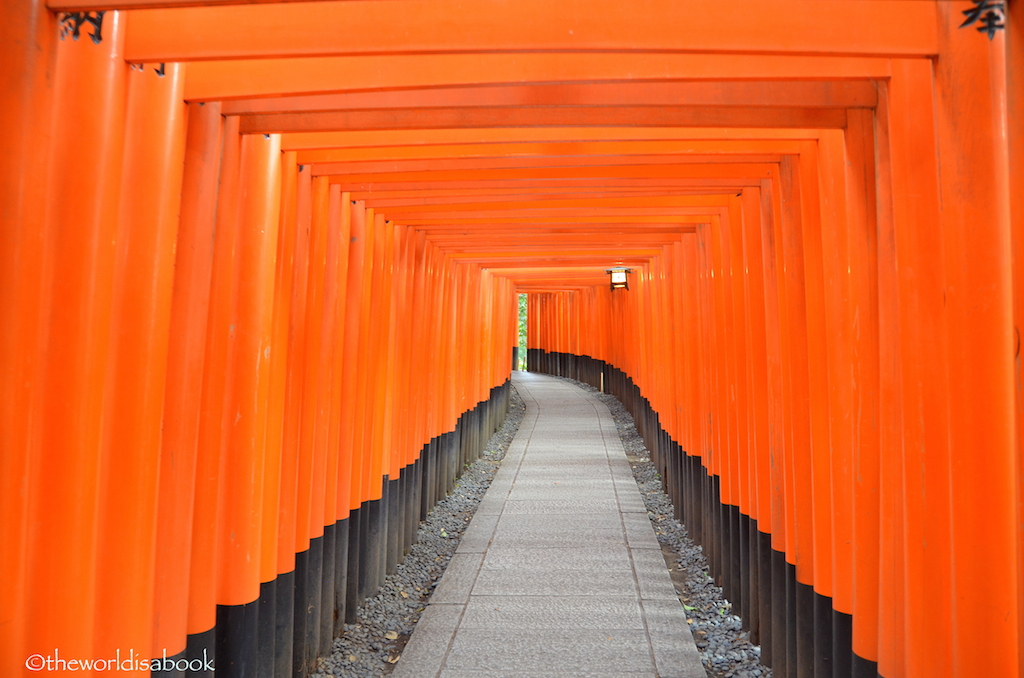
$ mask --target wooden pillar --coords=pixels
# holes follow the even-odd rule
[[[215,222],[223,140],[223,120],[219,103],[189,104],[180,205],[175,254],[173,289],[168,333],[176,339],[168,345],[166,392],[164,402],[158,493],[155,586],[154,647],[175,654],[185,649],[188,625],[192,538],[200,414],[214,251]]]
[[[109,358],[122,165],[127,66],[121,58],[125,31],[124,14],[108,12],[103,19],[102,42],[62,40],[57,49],[53,128],[50,145],[33,148],[32,153],[49,153],[50,170],[45,223],[23,224],[21,228],[42,228],[44,253],[43,272],[49,295],[42,300],[46,343],[42,381],[37,460],[29,469],[31,514],[24,558],[31,566],[26,581],[22,622],[27,628],[25,652],[49,654],[57,647],[69,657],[91,657],[94,652],[97,562],[96,546],[100,531],[101,425],[107,362]],[[34,238],[17,244],[29,269],[18,272],[32,274]],[[29,189],[29,197],[40,200],[44,195]],[[27,207],[22,214],[31,218],[34,212]],[[44,329],[24,325],[26,332]],[[28,72],[30,80],[42,74]],[[41,357],[28,346],[30,356]]]
[[[185,67],[173,64],[159,72],[157,66],[140,66],[129,72],[124,164],[120,197],[120,220],[115,259],[111,347],[107,363],[102,439],[100,525],[97,548],[96,656],[110,656],[120,648],[131,647],[149,658],[164,650],[153,645],[154,589],[158,485],[175,252],[182,181],[185,127],[185,112],[182,100]]]
[[[57,19],[42,0],[33,0],[6,5],[4,26],[0,31],[0,89],[6,102],[0,109],[0,124],[5,131],[0,137],[0,374],[7,375],[0,382],[0,449],[7,451],[0,455],[0,540],[6,546],[0,553],[0,579],[6,583],[0,589],[0,625],[9,630],[0,636],[0,673],[14,675],[22,670],[28,655],[26,613],[29,569],[28,550],[31,539],[29,490],[39,479],[41,409],[46,323],[48,319],[47,276],[48,259],[46,217],[49,165],[48,141],[54,117],[54,71],[58,42]]]
[[[943,324],[940,329],[948,336],[949,479],[951,559],[952,674],[1018,675],[1022,668],[1015,646],[1019,638],[1017,551],[1020,528],[1016,523],[1018,461],[1015,454],[1014,369],[1016,346],[1012,308],[1012,252],[1010,194],[1024,189],[1010,184],[1008,133],[1022,122],[1008,117],[1006,31],[1001,31],[991,40],[971,27],[959,29],[964,17],[958,4],[938,3],[940,54],[934,65],[940,213],[939,222],[944,250]],[[970,632],[984,623],[987,633],[979,639]],[[948,635],[930,638],[931,644],[941,643]],[[926,608],[925,615],[935,615],[935,607]],[[933,658],[937,649],[934,645],[926,650]]]

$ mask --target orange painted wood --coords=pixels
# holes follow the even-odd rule
[[[289,359],[288,341],[291,307],[294,295],[292,286],[298,221],[297,207],[298,191],[294,151],[281,155],[279,176],[280,188],[273,299],[270,341],[270,368],[266,432],[263,492],[261,502],[264,507],[260,540],[260,584],[273,581],[279,573],[278,569],[282,536],[290,549],[293,537],[295,504],[293,490],[294,485],[292,472],[284,466],[292,462],[293,457],[286,455],[283,439],[287,401],[287,371]]]
[[[340,432],[340,392],[342,346],[341,341],[344,334],[343,317],[338,317],[346,290],[350,220],[343,219],[343,215],[350,216],[349,203],[343,201],[342,193],[338,187],[332,185],[329,190],[328,214],[327,269],[329,274],[325,277],[323,345],[319,362],[321,373],[322,422],[318,425],[316,444],[322,446],[324,451],[324,496],[322,509],[313,516],[325,526],[332,525],[336,521],[339,489],[337,479],[341,463],[339,446]]]
[[[877,661],[878,637],[881,526],[880,521],[880,429],[882,425],[880,359],[882,336],[879,322],[880,250],[877,187],[875,117],[871,112],[852,114],[846,135],[846,154],[851,166],[846,175],[848,222],[849,228],[847,240],[851,296],[847,306],[848,322],[852,325],[853,378],[860,387],[853,391],[854,418],[851,442],[853,451],[852,503],[853,555],[852,569],[852,650],[863,658]]]
[[[29,557],[32,484],[39,482],[35,467],[40,453],[39,433],[43,423],[39,406],[43,394],[44,334],[48,303],[46,298],[47,262],[46,212],[49,169],[47,143],[55,112],[51,104],[54,83],[52,77],[58,46],[55,17],[37,0],[7,6],[7,39],[0,42],[0,87],[4,93],[5,106],[0,107],[0,123],[8,133],[0,136],[0,205],[0,290],[0,388],[0,448],[6,451],[0,455],[0,541],[7,545],[0,554],[0,604],[0,625],[9,630],[0,636],[0,672],[18,676],[29,650],[25,643],[29,632],[26,621],[27,579],[31,565]]]
[[[945,671],[952,660],[951,578],[950,525],[944,520],[931,520],[931,515],[945,515],[951,505],[947,363],[947,334],[943,332],[944,290],[943,240],[935,225],[940,221],[938,176],[934,124],[913,119],[912,111],[933,100],[935,90],[929,63],[896,61],[890,89],[890,144],[892,151],[893,210],[898,283],[903,414],[902,439],[903,520],[905,545],[905,675]],[[946,595],[935,597],[933,591],[947,591]]]
[[[236,605],[252,602],[260,596],[260,533],[263,510],[277,510],[262,505],[266,450],[266,421],[269,402],[270,344],[272,326],[276,252],[280,203],[280,150],[277,137],[242,136],[239,181],[241,187],[238,214],[237,276],[233,282],[233,327],[229,336],[228,391],[226,395],[225,442],[222,452],[222,474],[240,481],[225,483],[218,506],[218,605]]]
[[[945,534],[951,554],[952,673],[1020,674],[1024,669],[1016,644],[1021,634],[1020,599],[1023,582],[1018,579],[1017,560],[1022,545],[1014,511],[1021,499],[1013,476],[1022,472],[1014,453],[1014,364],[1015,342],[1012,305],[1012,240],[1010,194],[1022,188],[1011,183],[1008,130],[1020,124],[1008,116],[1007,46],[986,45],[959,29],[962,14],[949,5],[939,7],[939,38],[943,59],[935,65],[936,126],[945,282],[943,289],[944,333],[947,337],[950,483],[950,531]],[[968,629],[982,619],[991,619],[991,634],[969,651]],[[992,77],[975,81],[971,97],[963,97],[959,83],[984,71]],[[985,655],[972,659],[969,653],[979,650]],[[933,644],[945,640],[945,635],[928,640]],[[1012,39],[1007,33],[997,39]]]
[[[576,124],[582,126],[663,126],[672,125],[749,127],[754,126],[835,128],[845,126],[845,115],[840,109],[787,106],[767,109],[756,106],[637,106],[621,105],[600,107],[578,106],[542,107],[496,106],[478,109],[446,107],[423,109],[365,110],[242,115],[242,131],[249,134],[351,130],[430,129],[456,127],[522,127]]]
[[[222,145],[222,121],[219,104],[190,104],[187,116],[179,215],[175,245],[174,278],[168,331],[177,339],[168,345],[166,391],[164,400],[156,523],[156,558],[153,631],[153,646],[174,653],[184,650],[187,634],[188,599],[201,391],[206,353],[207,326],[214,250],[214,234]]]
[[[336,494],[328,504],[329,511],[325,516],[325,526],[348,517],[351,497],[351,471],[353,450],[345,445],[346,435],[343,426],[345,402],[343,398],[345,363],[345,349],[348,291],[352,221],[351,198],[349,193],[331,191],[332,204],[337,201],[337,216],[331,227],[337,232],[338,266],[335,300],[335,327],[332,336],[331,388],[329,409],[330,419],[330,430],[328,440],[328,452],[335,460],[335,472],[327,474],[328,488]]]
[[[295,570],[295,554],[308,548],[308,531],[299,527],[300,500],[305,501],[307,489],[299,487],[301,430],[307,355],[306,318],[309,288],[308,282],[312,228],[312,177],[307,168],[289,166],[288,161],[282,160],[283,173],[295,173],[295,197],[292,205],[287,191],[292,179],[282,180],[282,230],[293,223],[296,231],[290,286],[289,324],[294,330],[289,333],[287,348],[288,362],[281,454],[282,466],[279,502],[280,506],[278,568],[279,574]],[[294,218],[285,212],[294,211]]]
[[[349,503],[347,507],[340,507],[339,517],[358,507],[364,498],[360,481],[364,454],[358,444],[358,428],[359,424],[357,403],[361,395],[359,389],[359,375],[364,361],[360,359],[361,337],[361,318],[366,250],[366,213],[362,203],[350,202],[350,240],[345,309],[343,372],[341,390],[343,406],[341,413],[339,446],[350,451]]]
[[[803,263],[803,280],[805,309],[804,324],[805,339],[801,340],[806,351],[810,449],[810,486],[805,486],[804,500],[811,504],[811,544],[814,566],[813,583],[816,593],[832,597],[832,487],[831,470],[832,458],[829,435],[830,422],[826,323],[825,276],[822,258],[822,201],[819,171],[821,164],[819,148],[815,145],[806,149],[799,159],[797,180],[800,184],[800,232]]]
[[[876,117],[878,161],[878,230],[879,236],[878,273],[879,323],[879,444],[880,450],[878,491],[879,499],[878,537],[879,541],[879,605],[876,637],[879,672],[888,675],[903,675],[905,631],[903,608],[905,597],[904,584],[905,570],[902,557],[903,523],[903,508],[900,490],[901,455],[883,453],[889,450],[898,450],[902,443],[903,405],[900,393],[899,308],[892,172],[890,145],[889,91],[887,87],[881,90],[880,105]],[[864,622],[871,627],[873,619]]]
[[[411,148],[422,146],[462,148],[476,145],[492,147],[499,144],[569,144],[611,142],[643,143],[650,141],[664,141],[671,147],[674,142],[684,140],[738,140],[797,139],[817,138],[817,131],[804,129],[720,128],[665,127],[651,128],[628,128],[600,126],[580,128],[564,127],[448,129],[437,130],[375,131],[352,132],[344,131],[282,134],[282,149],[303,151],[330,150],[343,154],[347,152],[361,152],[355,149],[373,149],[377,152],[386,153],[397,147]],[[202,64],[191,64],[190,73]]]
[[[325,470],[326,466],[327,394],[330,366],[323,363],[331,348],[329,338],[325,338],[325,324],[328,332],[332,321],[325,312],[329,276],[328,259],[330,185],[322,179],[312,179],[308,274],[304,325],[306,333],[305,360],[302,387],[301,423],[298,435],[299,440],[297,534],[302,551],[309,549],[309,541],[323,534],[324,495],[326,484]]]
[[[224,61],[192,61],[185,94],[187,100],[214,100],[374,89],[501,84],[512,83],[692,79],[705,80],[772,79],[784,80],[833,78],[842,79],[888,78],[890,59],[870,56],[821,56],[752,54],[713,54],[601,52],[578,53],[550,52],[517,52],[513,61],[507,54],[488,53],[302,57],[288,58],[241,58]],[[125,56],[132,62],[184,61],[177,45],[169,52],[139,46]]]
[[[873,82],[865,80],[811,82],[795,81],[728,81],[708,82],[678,81],[567,83],[536,83],[485,87],[442,87],[374,92],[351,92],[300,96],[244,99],[225,102],[225,113],[234,115],[323,112],[350,110],[410,110],[452,107],[467,108],[502,106],[543,107],[581,106],[619,106],[626,102],[633,106],[672,106],[684,102],[691,106],[749,106],[755,103],[768,107],[873,108],[877,103],[877,89]]]
[[[90,656],[95,648],[98,559],[96,547],[102,527],[99,514],[103,449],[101,442],[106,371],[111,345],[114,273],[123,159],[126,67],[121,57],[125,28],[123,15],[113,15],[103,44],[59,42],[56,47],[52,136],[34,152],[50,155],[51,172],[31,179],[49,182],[44,198],[47,219],[34,225],[42,230],[46,294],[41,299],[46,331],[42,354],[46,368],[38,376],[43,396],[33,404],[40,408],[40,427],[30,433],[38,442],[30,473],[38,480],[24,489],[31,509],[26,541],[25,614],[25,653],[50,653],[55,646],[74,656]]]
[[[745,295],[745,327],[748,350],[746,355],[750,402],[749,419],[749,453],[751,462],[751,517],[757,521],[758,531],[770,535],[774,529],[770,509],[771,447],[769,443],[768,427],[769,408],[765,292],[765,280],[762,255],[762,222],[772,217],[764,209],[761,191],[757,189],[743,190],[741,198],[742,216],[742,236]]]
[[[786,448],[786,506],[791,507],[787,513],[786,548],[787,561],[795,565],[797,581],[813,586],[815,579],[813,556],[813,520],[811,448],[809,413],[810,401],[807,350],[806,307],[803,241],[802,230],[800,169],[797,160],[786,159],[781,165],[780,179],[783,191],[782,203],[781,244],[782,265],[778,268],[784,277],[785,295],[783,329],[784,388],[786,392],[788,438]]]
[[[101,497],[98,517],[95,652],[108,656],[126,643],[147,657],[156,655],[153,632],[156,561],[158,495],[162,425],[167,376],[175,250],[184,160],[185,108],[181,98],[185,68],[174,63],[161,78],[151,68],[128,73],[125,140],[118,235],[114,266],[111,354],[107,361],[100,486],[106,488]]]
[[[826,5],[798,0],[737,0],[710,13],[698,0],[654,0],[640,11],[608,0],[571,0],[555,6],[536,0],[526,0],[513,6],[481,4],[460,5],[454,0],[397,0],[389,4],[317,3],[306,6],[272,5],[134,11],[126,58],[133,60],[164,61],[310,55],[412,53],[535,52],[549,50],[604,52],[644,50],[673,53],[685,44],[687,51],[752,53],[931,55],[938,51],[933,6],[912,0],[891,0],[885,3],[837,0]],[[444,31],[436,30],[436,17],[448,17]]]
[[[850,197],[846,191],[847,158],[843,133],[824,133],[818,144],[818,176],[821,231],[819,235],[822,282],[823,323],[827,384],[827,394],[823,399],[828,408],[829,511],[831,515],[829,548],[832,608],[849,615],[853,608],[853,466],[858,413],[855,407],[856,364],[855,360],[857,312],[849,307],[856,301],[851,278],[853,266],[860,266],[865,259],[851,260],[847,236],[856,226],[848,222]]]
[[[214,627],[216,622],[217,586],[216,540],[219,515],[220,459],[225,440],[226,376],[229,362],[228,338],[232,321],[232,286],[236,263],[234,254],[237,236],[238,188],[241,138],[238,134],[238,118],[233,116],[225,118],[220,173],[220,184],[216,209],[214,249],[206,343],[207,349],[200,402],[200,416],[196,468],[189,592],[188,634],[203,633]]]

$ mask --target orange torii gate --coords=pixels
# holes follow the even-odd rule
[[[235,0],[25,0],[6,3],[0,48],[0,206],[0,675],[37,674],[32,658],[101,659],[121,650],[145,659],[213,657],[220,675],[305,675],[345,618],[399,560],[420,517],[447,488],[502,415],[515,331],[514,294],[529,293],[530,368],[575,376],[615,391],[632,408],[676,504],[779,676],[1024,676],[1024,558],[1020,375],[1024,187],[1024,7],[1019,0],[735,0],[565,1],[366,0],[252,4]],[[629,291],[608,289],[606,268],[631,268]]]

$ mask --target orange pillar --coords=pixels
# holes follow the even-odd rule
[[[266,454],[266,430],[269,395],[271,338],[280,193],[280,136],[246,135],[242,137],[239,180],[242,189],[238,215],[237,268],[234,283],[233,326],[229,331],[230,358],[227,372],[226,433],[222,459],[223,481],[218,510],[218,604],[236,606],[252,602],[259,598],[263,484]],[[276,506],[265,509],[276,511]]]
[[[944,331],[948,336],[948,371],[950,480],[948,514],[951,518],[952,584],[952,675],[1019,675],[1024,668],[1018,655],[1020,583],[1017,572],[1018,526],[1016,522],[1018,461],[1015,454],[1014,389],[1013,371],[1016,346],[1012,316],[1011,231],[1010,194],[1024,190],[1024,185],[1010,186],[1008,130],[1023,123],[1008,116],[1006,31],[989,40],[971,28],[960,30],[964,18],[957,4],[938,3],[940,52],[934,66],[939,175],[940,222],[943,244],[945,283],[943,290]],[[982,638],[972,637],[971,631],[984,624],[987,632]],[[932,645],[949,637],[929,638]],[[924,614],[935,614],[934,606]]]
[[[852,651],[862,659],[877,661],[879,594],[880,525],[879,520],[880,367],[879,363],[880,341],[878,298],[878,229],[875,158],[875,117],[872,111],[858,110],[848,112],[849,122],[846,132],[846,155],[849,168],[846,174],[848,228],[845,243],[849,281],[849,296],[845,308],[844,324],[850,330],[851,350],[850,387],[857,385],[851,392],[851,474],[852,510],[851,597],[848,611],[839,600],[836,609],[852,615]]]
[[[32,564],[26,580],[24,624],[27,628],[25,652],[50,654],[56,649],[70,658],[94,656],[97,559],[96,545],[100,529],[101,426],[107,361],[109,357],[120,188],[122,174],[126,66],[121,55],[125,33],[124,14],[109,12],[105,15],[101,42],[64,40],[57,49],[53,128],[50,148],[36,147],[34,153],[50,153],[51,172],[46,200],[48,217],[43,228],[45,253],[44,275],[49,275],[49,298],[44,301],[46,342],[38,464],[35,469],[26,562]]]
[[[6,375],[0,382],[0,448],[6,451],[0,455],[0,542],[6,545],[0,554],[0,626],[9,630],[0,635],[0,674],[20,676],[27,656],[25,613],[30,544],[28,489],[38,482],[37,466],[40,456],[40,420],[45,343],[47,242],[45,225],[49,166],[48,139],[53,119],[53,75],[58,43],[55,15],[48,11],[43,0],[33,0],[5,6],[6,39],[0,41],[0,91],[4,92],[4,104],[0,109],[0,127],[7,132],[0,136],[0,374]]]
[[[296,232],[290,271],[289,333],[287,347],[288,354],[283,412],[277,570],[281,574],[294,571],[296,566],[295,554],[308,548],[308,533],[299,527],[299,505],[300,497],[305,497],[306,488],[299,489],[300,449],[306,362],[306,317],[312,212],[312,176],[309,166],[289,167],[285,161],[285,171],[295,172],[294,205],[289,194],[290,179],[282,185],[282,229],[294,228]],[[285,212],[294,211],[294,216]]]
[[[903,607],[906,617],[905,668],[896,667],[893,676],[942,675],[952,661],[951,646],[950,547],[949,514],[951,503],[949,470],[946,332],[943,327],[944,245],[939,223],[938,171],[933,116],[920,114],[930,110],[934,99],[932,62],[923,60],[895,60],[892,67],[889,116],[892,171],[896,269],[898,289],[901,380],[903,406],[902,479],[906,600]],[[884,454],[896,454],[896,450],[883,450]]]
[[[879,103],[876,117],[878,190],[878,313],[879,389],[878,393],[879,431],[878,503],[879,577],[878,591],[877,652],[878,673],[895,677],[903,672],[905,626],[903,613],[905,568],[902,555],[903,527],[903,509],[900,473],[903,458],[894,452],[902,445],[903,405],[900,377],[901,366],[898,280],[897,269],[893,170],[890,145],[889,87],[882,87],[879,92]],[[865,626],[872,624],[870,619],[865,621]]]
[[[114,284],[111,351],[108,359],[100,483],[102,488],[97,571],[96,656],[112,656],[120,648],[134,648],[145,657],[155,657],[164,650],[153,645],[154,589],[158,483],[175,250],[183,168],[185,113],[183,102],[184,67],[173,63],[160,74],[153,65],[131,70],[128,80],[127,125]]]
[[[221,456],[225,441],[226,375],[230,358],[229,349],[229,335],[232,322],[232,287],[236,265],[235,254],[237,235],[238,192],[240,145],[237,115],[225,118],[216,219],[214,248],[203,382],[201,398],[195,478],[193,525],[189,589],[188,630],[190,634],[204,633],[214,628],[216,620],[217,588],[216,553]]]
[[[222,120],[219,103],[189,105],[179,217],[175,255],[173,288],[168,333],[175,338],[168,346],[166,392],[164,402],[158,493],[155,586],[154,647],[171,655],[186,649],[193,508],[203,371],[206,355],[207,324],[214,250],[215,219],[222,146]]]

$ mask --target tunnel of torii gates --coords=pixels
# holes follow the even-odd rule
[[[206,659],[205,676],[304,676],[338,629],[409,548],[418,521],[478,453],[507,408],[520,294],[528,294],[528,369],[579,378],[618,395],[634,413],[679,512],[776,675],[789,677],[1000,678],[1022,675],[1022,572],[1020,327],[1024,310],[1024,239],[1024,1],[846,0],[515,0],[408,0],[262,4],[161,0],[12,0],[0,21],[0,375],[0,676],[80,670],[59,661],[120,658],[125,673],[181,675],[148,658]],[[606,270],[628,267],[628,289],[611,289]]]

